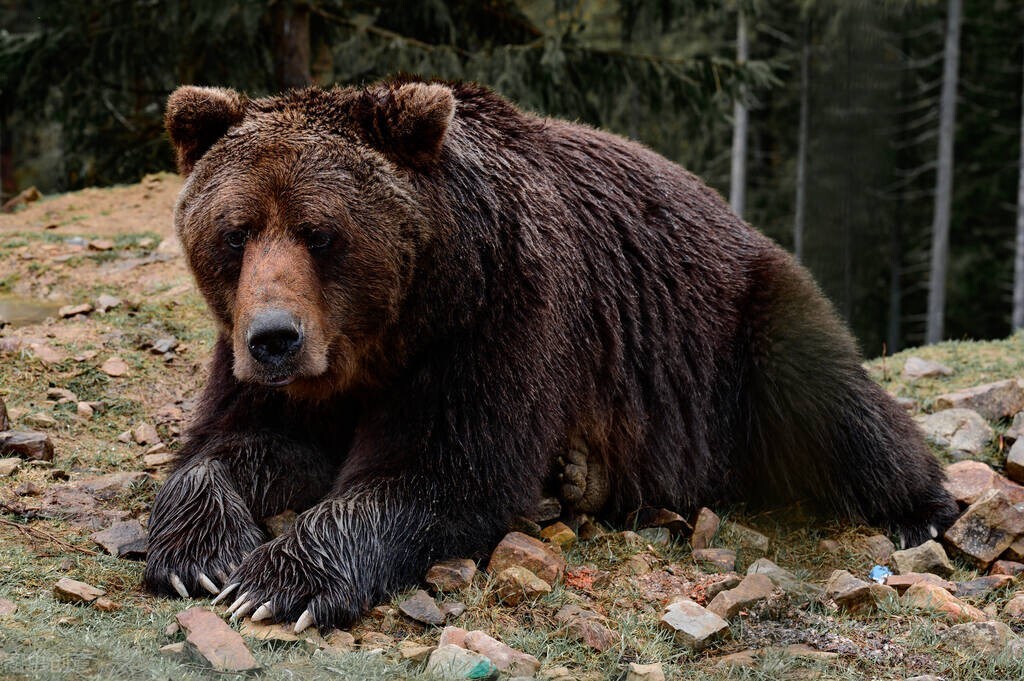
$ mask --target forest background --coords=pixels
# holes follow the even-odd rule
[[[179,83],[231,86],[257,96],[309,84],[363,84],[398,72],[482,82],[529,110],[593,124],[639,140],[698,174],[727,197],[745,219],[797,254],[815,275],[870,357],[941,338],[997,338],[1024,324],[1024,4],[1018,0],[738,0],[304,0],[0,0],[0,177],[4,201],[31,185],[46,193],[139,180],[145,173],[174,167],[161,122],[164,100]]]

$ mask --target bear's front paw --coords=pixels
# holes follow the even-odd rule
[[[213,602],[218,603],[234,593],[238,595],[228,608],[232,620],[244,617],[251,612],[250,620],[255,621],[270,619],[280,622],[295,622],[294,629],[297,634],[314,624],[322,629],[350,624],[358,618],[361,609],[352,597],[354,590],[338,569],[334,552],[315,545],[316,540],[299,540],[293,532],[261,546],[246,558],[231,578],[231,582]]]

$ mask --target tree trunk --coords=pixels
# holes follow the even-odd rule
[[[279,0],[272,5],[271,18],[272,22],[275,75],[279,89],[302,88],[311,85],[310,11],[308,5],[301,1]]]
[[[734,123],[731,158],[730,204],[735,213],[742,218],[745,208],[746,168],[746,156],[748,125],[748,112],[744,101],[744,93],[742,88],[734,104]],[[745,65],[748,59],[749,47],[745,14],[741,10],[738,14],[737,45],[737,64],[741,66]]]
[[[804,239],[806,200],[806,175],[809,127],[808,121],[809,115],[810,39],[809,21],[805,21],[803,34],[800,69],[800,100],[796,178],[795,214],[794,219],[794,252],[797,260],[804,261]]]
[[[1022,113],[1020,133],[1020,146],[1019,177],[1017,205],[1016,237],[1014,279],[1012,324],[1014,330],[1024,327],[1024,89],[1021,90]]]
[[[953,151],[955,135],[955,123],[961,15],[961,0],[948,0],[948,12],[944,54],[943,78],[941,91],[939,139],[932,233],[931,264],[928,301],[926,343],[940,342],[945,334],[943,329],[949,245],[953,173]]]

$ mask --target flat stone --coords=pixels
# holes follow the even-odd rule
[[[88,247],[90,250],[103,251],[107,251],[112,250],[115,246],[114,242],[108,239],[95,239],[88,242]]]
[[[514,606],[521,603],[535,600],[551,592],[551,586],[528,569],[520,566],[511,566],[496,574],[494,580],[494,595],[504,604]]]
[[[735,573],[727,573],[720,579],[708,585],[705,590],[706,597],[708,602],[712,600],[720,593],[729,589],[733,589],[739,585],[742,580],[740,576]]]
[[[1006,617],[1014,619],[1024,619],[1024,594],[1018,593],[1007,602],[1003,609],[1002,614]]]
[[[537,523],[543,523],[555,520],[560,517],[562,510],[561,503],[557,498],[551,497],[545,497],[540,499],[536,507],[527,516],[528,519]]]
[[[1017,483],[1024,483],[1024,439],[1017,439],[1009,451],[1005,464],[1006,473],[1008,478]]]
[[[47,399],[63,403],[77,402],[78,398],[76,394],[68,389],[57,387],[52,387],[47,389]]]
[[[988,619],[987,615],[980,610],[961,601],[941,587],[925,582],[920,582],[911,586],[902,596],[902,602],[908,606],[934,611],[943,615],[948,619],[955,622],[976,621],[984,621]]]
[[[20,469],[21,459],[13,457],[0,459],[0,477],[8,477],[13,475]]]
[[[266,641],[297,642],[300,638],[298,635],[294,633],[294,625],[277,623],[252,622],[249,618],[243,619],[238,631],[245,638]]]
[[[540,533],[540,538],[545,541],[562,547],[563,549],[571,547],[577,540],[576,534],[565,524],[561,522],[556,522],[543,528]]]
[[[983,462],[972,460],[964,460],[952,464],[946,467],[945,471],[947,476],[944,486],[962,507],[972,504],[986,492],[996,487],[996,479],[998,475],[992,468]]]
[[[898,592],[892,587],[862,580],[843,570],[837,570],[832,573],[825,588],[826,595],[837,603],[841,609],[856,613],[869,612],[888,599],[894,600],[898,598]]]
[[[91,539],[104,548],[109,554],[122,558],[138,560],[144,559],[147,553],[148,533],[138,520],[134,519],[115,523],[106,529],[91,535]]]
[[[682,599],[669,605],[660,620],[661,627],[673,633],[675,642],[695,652],[699,652],[715,641],[730,636],[731,632],[727,621],[690,600]]]
[[[284,535],[294,526],[297,519],[297,515],[295,511],[288,509],[277,515],[268,517],[263,519],[263,523],[271,537],[275,538]],[[155,455],[153,456],[165,457],[170,456],[172,461],[176,456],[172,454],[170,455]],[[147,455],[146,459],[150,458]]]
[[[938,396],[935,400],[935,409],[968,409],[976,411],[985,419],[994,420],[1011,417],[1024,409],[1024,385],[1019,379],[1008,379],[957,391]]]
[[[16,613],[18,607],[16,603],[6,599],[0,599],[0,618],[8,617]]]
[[[698,512],[694,521],[693,528],[693,532],[690,538],[690,542],[692,549],[697,550],[710,548],[711,543],[718,531],[721,523],[720,518],[714,512],[704,506]]]
[[[346,652],[354,650],[356,646],[355,638],[353,634],[347,631],[341,630],[335,630],[323,637],[324,643],[329,649],[335,652]]]
[[[160,442],[160,437],[154,425],[150,423],[145,422],[136,425],[132,430],[132,435],[133,439],[137,444],[145,446],[154,444]]]
[[[989,575],[1006,575],[1015,576],[1019,574],[1024,574],[1024,563],[1010,560],[997,560],[990,566]]]
[[[541,541],[517,532],[511,532],[505,536],[495,549],[490,558],[487,570],[494,575],[509,567],[520,566],[529,570],[549,584],[553,584],[563,575],[566,565],[565,559],[554,553]]]
[[[104,373],[112,377],[123,377],[129,373],[129,366],[121,357],[111,357],[104,362],[100,367],[100,370]]]
[[[453,626],[446,626],[442,631],[439,639],[438,646],[453,645],[465,648],[465,638],[468,633],[466,629]]]
[[[425,580],[434,592],[456,592],[466,589],[471,585],[477,570],[476,564],[473,560],[466,558],[454,558],[437,562],[431,566],[426,575]]]
[[[985,596],[994,591],[1005,587],[1013,581],[1012,575],[988,575],[971,580],[957,583],[955,594],[958,598],[980,598]]]
[[[951,408],[928,415],[915,417],[915,421],[919,426],[928,440],[942,447],[948,448],[956,457],[975,456],[981,453],[985,447],[994,437],[994,431],[980,414],[970,409]]]
[[[398,648],[401,659],[421,663],[426,661],[434,650],[436,650],[437,646],[421,645],[407,640],[399,642]]]
[[[465,647],[469,650],[483,655],[491,661],[498,670],[513,676],[524,676],[531,677],[539,671],[541,665],[539,660],[533,656],[512,648],[481,631],[469,631],[464,638]]]
[[[93,418],[95,410],[91,404],[87,402],[78,402],[76,405],[76,413],[79,417],[87,420]]]
[[[970,622],[952,626],[941,634],[942,645],[966,657],[973,658],[985,657],[990,658],[1005,654],[1017,657],[1024,648],[1024,643],[1006,624],[996,621],[986,621],[984,622]]]
[[[741,524],[733,522],[729,522],[726,526],[730,534],[730,539],[738,548],[751,550],[762,554],[767,552],[771,543],[767,536],[753,529]]]
[[[431,596],[425,590],[417,590],[413,596],[403,601],[398,605],[401,612],[411,619],[425,624],[437,626],[443,624],[444,616]]]
[[[194,607],[176,615],[177,622],[186,633],[185,650],[188,655],[197,661],[207,664],[217,671],[232,672],[247,672],[259,669],[259,665],[246,646],[240,634],[234,630],[215,613],[200,607]]]
[[[92,603],[93,608],[102,612],[114,612],[120,610],[122,606],[108,598],[104,597],[100,597],[95,600]]]
[[[457,602],[446,602],[439,605],[440,609],[446,620],[459,617],[461,615],[466,611],[467,607],[464,603],[455,601]]]
[[[664,508],[652,508],[646,507],[632,513],[627,519],[627,525],[640,529],[651,528],[664,528],[675,534],[685,533],[691,529],[689,523],[679,514]]]
[[[731,572],[735,569],[736,557],[736,552],[730,549],[714,548],[698,549],[692,552],[692,556],[697,565],[703,569],[720,572]]]
[[[33,356],[40,360],[45,365],[50,365],[57,364],[64,361],[67,357],[66,353],[54,348],[46,343],[33,343],[28,346],[32,352]]]
[[[863,550],[874,563],[883,565],[888,563],[896,548],[893,542],[887,536],[880,534],[876,534],[862,539],[859,544]]]
[[[789,595],[800,598],[815,598],[823,593],[823,589],[817,585],[802,581],[791,572],[779,566],[769,559],[765,558],[760,558],[748,566],[746,575],[759,574],[764,574],[779,588]]]
[[[733,653],[716,658],[715,666],[731,669],[752,667],[757,665],[760,655],[760,651],[755,649],[749,649]]]
[[[908,572],[905,574],[891,574],[886,579],[886,586],[891,587],[901,594],[914,585],[924,582],[935,585],[951,593],[956,592],[956,585],[943,579],[936,574],[929,572]]]
[[[666,677],[661,663],[646,664],[630,663],[628,666],[625,681],[665,681]]]
[[[154,354],[166,354],[176,349],[180,342],[172,336],[160,338],[153,342],[149,350]]]
[[[944,549],[939,543],[932,539],[916,547],[892,553],[892,562],[899,574],[916,573],[931,573],[941,576],[946,577],[952,574],[954,569],[948,558]]]
[[[44,412],[37,412],[26,415],[22,418],[22,422],[27,425],[36,428],[45,428],[47,429],[55,427],[57,423],[56,419],[51,415]]]
[[[172,464],[177,460],[177,454],[170,452],[161,453],[147,454],[143,456],[143,462],[146,469],[153,469]],[[272,535],[276,537],[280,535]]]
[[[499,670],[487,657],[454,645],[441,645],[431,653],[426,666],[426,671],[444,679],[463,679],[482,680],[497,679],[499,675]]]
[[[594,650],[602,652],[618,644],[621,635],[606,626],[608,619],[595,612],[572,605],[565,605],[555,614],[555,619],[563,625],[563,630],[568,637],[579,641]]]
[[[58,315],[63,318],[68,318],[80,315],[86,315],[92,312],[94,308],[90,303],[83,303],[81,304],[69,305],[60,307],[58,311]]]
[[[1024,533],[1024,508],[1013,505],[1004,493],[998,490],[990,490],[970,506],[945,533],[944,540],[960,554],[966,557],[981,568],[985,568],[994,561]]]
[[[110,310],[118,307],[122,304],[122,300],[118,297],[107,294],[101,294],[97,299],[95,303],[95,309],[99,312],[104,313]]]
[[[185,646],[185,642],[177,642],[161,646],[158,651],[161,656],[175,658],[184,656],[185,652],[184,650]]]
[[[765,575],[756,573],[747,576],[733,589],[720,592],[708,605],[706,609],[722,618],[727,620],[733,618],[743,610],[747,609],[768,598],[776,588],[773,582]]]
[[[954,373],[953,369],[940,363],[915,356],[912,356],[907,358],[902,371],[903,378],[910,380],[915,380],[923,378],[933,378],[941,376],[950,376]]]
[[[62,578],[54,584],[53,590],[56,600],[67,603],[89,603],[106,594],[104,590],[92,586],[86,583],[68,578]]]

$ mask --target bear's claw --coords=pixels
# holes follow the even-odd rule
[[[314,624],[314,620],[310,611],[306,608],[301,614],[295,624],[294,629],[294,633],[298,634]]]
[[[238,581],[227,585],[212,601],[210,605],[216,605],[227,598],[230,594],[236,590],[240,584]],[[228,582],[225,578],[224,582]]]
[[[272,615],[271,602],[267,601],[253,612],[249,619],[253,622],[257,622],[268,618]]]
[[[219,594],[220,590],[212,580],[204,573],[199,573],[198,579],[199,584],[211,594],[215,596]]]
[[[182,581],[177,574],[171,573],[168,580],[173,589],[183,598],[188,599],[190,595]]]

